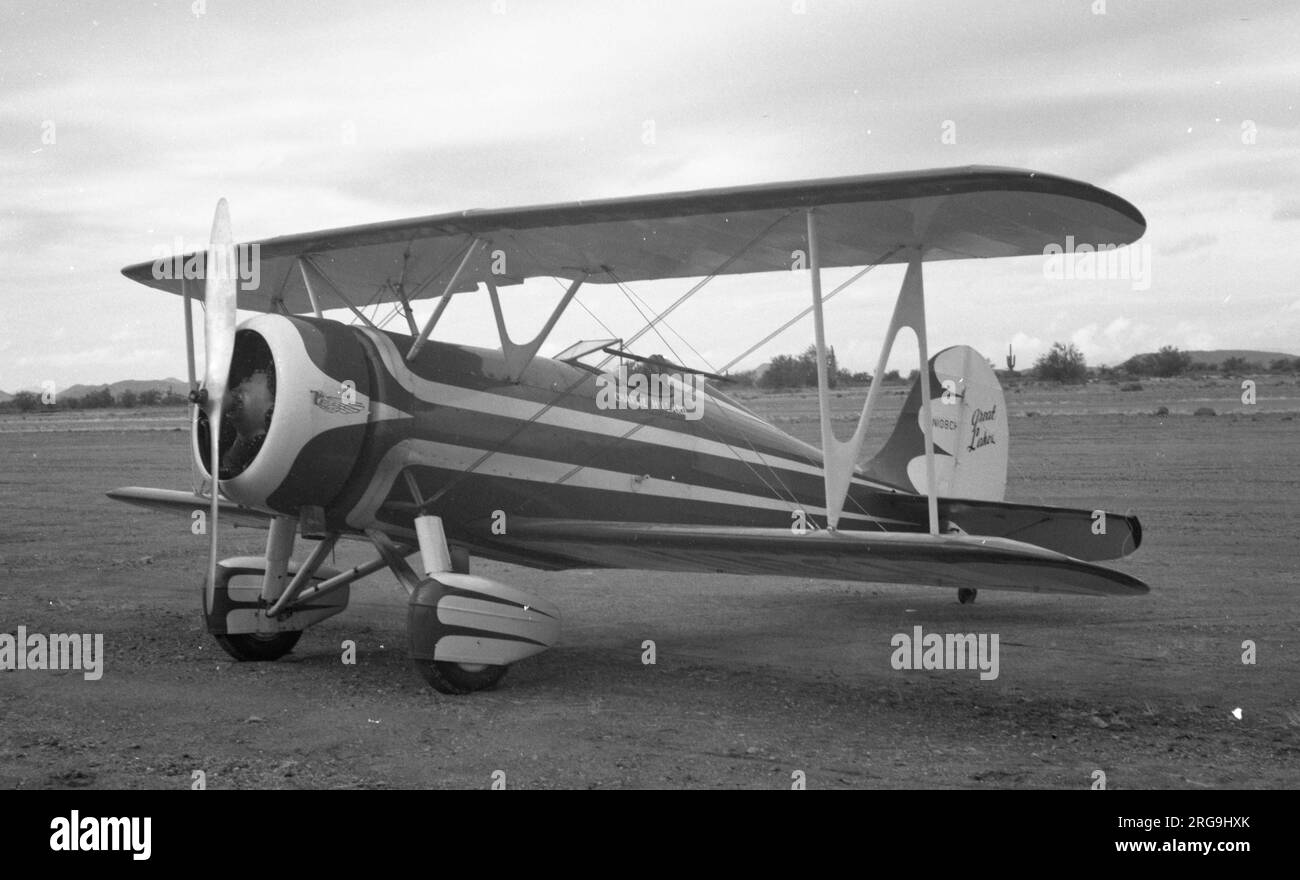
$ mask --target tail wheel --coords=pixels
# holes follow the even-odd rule
[[[964,604],[973,604],[976,599],[978,591],[972,588],[959,588],[957,594],[959,603]]]
[[[476,691],[492,689],[497,686],[507,671],[507,666],[479,664],[466,664],[444,661],[414,659],[414,664],[426,682],[439,692],[452,695],[462,695]]]
[[[295,646],[302,635],[302,631],[288,631],[266,634],[257,633],[241,634],[218,634],[213,637],[232,658],[239,661],[273,661],[290,652]]]

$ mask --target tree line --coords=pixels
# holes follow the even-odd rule
[[[21,412],[64,410],[85,410],[115,408],[135,408],[182,405],[188,402],[188,397],[177,393],[170,388],[166,391],[149,389],[137,392],[127,389],[114,396],[108,385],[79,396],[66,396],[55,394],[53,403],[45,403],[43,394],[30,391],[20,391],[10,400],[0,404],[0,411]]]
[[[1027,374],[1034,379],[1064,383],[1084,383],[1090,378],[1102,379],[1152,377],[1167,378],[1185,375],[1300,374],[1300,358],[1276,358],[1265,367],[1239,357],[1230,357],[1216,365],[1193,361],[1191,355],[1173,346],[1164,346],[1156,352],[1135,355],[1116,367],[1089,368],[1083,355],[1074,344],[1055,342],[1049,350],[1038,358]],[[21,412],[118,408],[137,408],[184,405],[189,399],[170,388],[166,391],[152,389],[136,392],[128,389],[114,395],[108,385],[76,397],[56,395],[54,404],[44,404],[42,394],[30,391],[19,391],[10,401],[0,402],[0,412]],[[811,346],[799,355],[779,355],[773,358],[764,371],[752,370],[729,376],[736,384],[769,388],[815,387],[817,383],[816,348]],[[874,379],[868,372],[851,372],[839,366],[832,347],[827,353],[828,383],[832,389],[842,385],[869,385]],[[907,382],[916,376],[916,369],[904,377],[895,369],[883,375],[884,382]],[[1000,372],[1009,376],[1020,375],[1013,369]]]
[[[1190,354],[1173,346],[1163,346],[1156,352],[1135,355],[1117,366],[1089,367],[1084,356],[1073,343],[1055,342],[1024,375],[1037,380],[1064,383],[1082,383],[1091,378],[1107,379],[1156,377],[1167,378],[1185,375],[1300,374],[1300,358],[1277,358],[1265,367],[1238,357],[1229,357],[1217,365],[1193,361]],[[735,374],[731,378],[740,384],[769,388],[815,387],[817,383],[816,348],[811,346],[800,355],[780,355],[773,358],[765,370]],[[864,372],[852,373],[839,366],[831,348],[827,355],[828,383],[832,388],[842,385],[864,385],[872,383],[871,374]],[[917,373],[913,369],[905,379],[895,369],[882,376],[885,382],[910,381]],[[1021,376],[1012,368],[999,371],[1004,376]]]
[[[1091,377],[1103,378],[1140,377],[1169,378],[1185,375],[1199,375],[1218,374],[1225,376],[1236,376],[1247,373],[1300,374],[1300,358],[1276,358],[1265,367],[1236,356],[1225,359],[1217,365],[1193,361],[1191,355],[1173,346],[1164,346],[1156,352],[1135,355],[1116,367],[1101,366],[1094,371],[1088,367],[1083,354],[1072,344],[1055,342],[1049,351],[1038,358],[1031,372],[1034,379],[1064,383],[1083,383]]]

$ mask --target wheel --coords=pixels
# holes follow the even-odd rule
[[[437,661],[414,659],[414,664],[426,682],[441,693],[453,695],[461,695],[481,690],[488,690],[497,686],[507,670],[507,666],[479,664],[464,664],[446,661]]]
[[[214,636],[223,649],[234,659],[240,661],[273,661],[290,652],[301,638],[302,631],[286,631],[277,633],[263,634],[256,633],[246,634],[219,634]]]
[[[976,599],[978,590],[971,588],[959,588],[957,594],[959,603],[964,604],[973,604]]]

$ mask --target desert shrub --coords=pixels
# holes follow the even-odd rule
[[[1083,383],[1087,378],[1087,367],[1084,357],[1073,344],[1065,344],[1058,342],[1053,344],[1051,350],[1040,357],[1036,362],[1034,370],[1036,378],[1047,381],[1054,381],[1060,383]]]
[[[1224,360],[1220,365],[1220,369],[1223,374],[1229,376],[1241,374],[1251,368],[1251,364],[1245,359],[1241,357],[1231,357]]]
[[[779,355],[771,360],[767,369],[759,380],[759,385],[769,388],[789,388],[814,386],[818,384],[815,346],[811,346],[799,356]],[[843,380],[848,378],[848,374],[839,368],[833,347],[827,352],[827,372],[828,386],[833,389]]]
[[[88,409],[99,408],[109,408],[116,404],[110,389],[105,385],[98,389],[82,396],[81,401],[82,408]]]
[[[1190,355],[1173,346],[1162,346],[1158,352],[1136,355],[1123,363],[1121,367],[1127,374],[1161,377],[1173,377],[1185,373],[1193,366]]]

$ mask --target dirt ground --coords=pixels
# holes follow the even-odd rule
[[[178,413],[123,414],[68,420],[7,418],[0,425],[0,631],[103,633],[106,668],[97,682],[77,672],[0,672],[0,788],[188,788],[197,769],[211,788],[332,787],[489,788],[495,776],[511,788],[788,788],[801,772],[808,788],[1088,788],[1100,769],[1109,788],[1294,788],[1300,785],[1300,652],[1296,546],[1300,483],[1300,392],[1294,382],[1262,382],[1257,406],[1242,405],[1237,382],[1146,383],[1144,390],[1011,388],[1011,500],[1132,511],[1143,519],[1144,545],[1117,565],[1153,586],[1147,598],[1111,600],[982,592],[976,605],[960,606],[951,591],[818,581],[591,571],[548,573],[477,561],[474,570],[555,601],[566,615],[561,645],[512,669],[497,691],[450,698],[430,690],[405,660],[405,594],[386,572],[355,585],[350,610],[305,634],[294,654],[274,664],[235,663],[202,631],[198,603],[206,547],[187,522],[116,505],[102,493],[121,485],[189,486],[187,435]],[[999,678],[983,682],[975,671],[897,671],[890,666],[891,638],[918,625],[928,632],[997,633],[1001,646]],[[757,397],[749,402],[804,439],[816,439],[815,401],[803,394]],[[222,541],[228,555],[260,552],[263,532],[229,530]],[[366,546],[349,543],[335,564],[369,559]],[[356,642],[357,664],[342,664],[340,645]],[[646,639],[655,641],[656,664],[641,662]],[[1255,643],[1256,663],[1242,663],[1245,641]],[[1203,405],[1219,411],[1213,419],[1189,414]],[[848,418],[855,394],[836,399]]]

